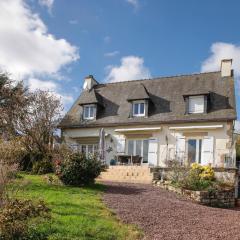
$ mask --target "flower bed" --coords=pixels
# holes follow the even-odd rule
[[[219,190],[213,190],[195,191],[173,186],[169,181],[161,182],[163,181],[155,181],[156,185],[167,190],[175,192],[184,196],[191,200],[192,200],[200,204],[209,206],[214,207],[231,208],[235,207],[235,192],[234,188],[225,189]]]

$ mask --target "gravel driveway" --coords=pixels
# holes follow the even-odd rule
[[[136,184],[116,183],[104,183],[108,186],[103,198],[108,207],[114,211],[123,222],[137,224],[145,233],[144,239],[175,240],[217,240],[240,240],[240,211],[214,208],[198,205],[174,193],[149,185]]]

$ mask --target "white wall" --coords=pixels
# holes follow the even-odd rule
[[[161,127],[161,131],[154,131],[150,133],[151,137],[158,139],[158,166],[166,167],[166,160],[170,159],[175,157],[176,145],[176,137],[178,136],[203,134],[214,137],[214,160],[213,167],[224,167],[224,155],[230,152],[229,148],[232,148],[231,142],[232,138],[231,136],[232,123],[222,122],[205,122],[207,123],[185,124],[171,124],[173,125],[165,124],[152,126],[132,126],[135,127]],[[81,137],[86,137],[97,136],[99,132],[99,128],[81,128],[77,129],[64,129],[63,134],[67,143],[73,143],[75,142],[74,138]],[[117,136],[120,136],[113,130],[117,129],[112,127],[107,127],[109,128],[104,128],[107,135],[106,140],[106,150],[112,149],[114,150],[106,153],[106,159],[108,163],[116,156]],[[223,128],[208,130],[205,129],[201,130],[186,130],[182,131],[170,130],[169,127],[176,126],[191,126],[202,125],[200,126],[209,125],[221,125],[222,123]],[[118,126],[117,128],[130,128],[125,126]],[[141,135],[138,136],[141,137]]]

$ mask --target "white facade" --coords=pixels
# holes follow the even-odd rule
[[[106,154],[106,161],[109,165],[111,159],[116,159],[116,155],[129,154],[128,148],[130,145],[132,154],[140,153],[143,154],[144,140],[148,140],[148,163],[142,163],[151,166],[167,167],[168,160],[178,159],[179,161],[186,162],[190,160],[198,162],[204,165],[210,164],[214,167],[235,167],[235,147],[233,141],[233,127],[232,122],[206,122],[204,123],[166,124],[153,125],[129,126],[107,127],[104,128],[106,135],[106,144],[105,148]],[[99,128],[75,128],[71,129],[63,129],[62,133],[66,143],[73,146],[97,144],[98,142]],[[129,140],[133,140],[129,144]]]

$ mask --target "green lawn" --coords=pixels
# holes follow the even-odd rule
[[[39,199],[43,199],[52,210],[52,220],[46,223],[40,228],[42,232],[47,232],[49,235],[49,239],[70,240],[80,239],[85,240],[123,240],[127,239],[131,240],[138,239],[141,234],[134,226],[124,224],[117,220],[116,216],[108,210],[101,200],[101,195],[104,189],[104,185],[96,184],[90,187],[84,187],[80,188],[76,187],[69,187],[49,184],[44,180],[43,176],[27,175],[23,174],[23,179],[17,181],[27,180],[27,183],[22,192],[22,190],[18,193],[19,197],[36,200]]]

